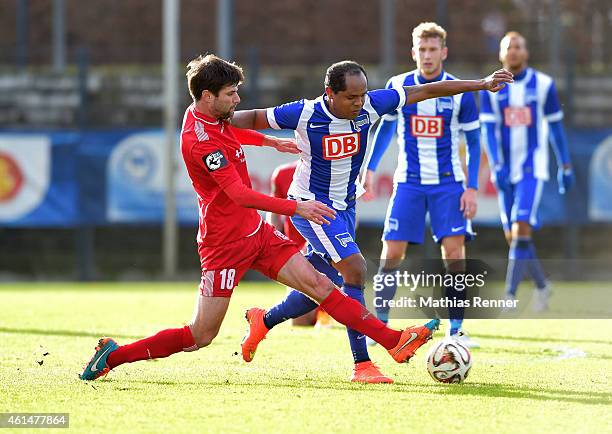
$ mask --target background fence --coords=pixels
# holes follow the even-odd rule
[[[6,278],[73,278],[159,277],[164,212],[163,115],[165,106],[162,63],[162,1],[129,0],[80,2],[75,0],[6,0],[0,3],[0,276]],[[610,38],[612,9],[608,1],[500,0],[485,2],[469,0],[441,0],[426,3],[408,0],[351,1],[347,0],[313,1],[167,0],[180,6],[180,64],[203,52],[216,52],[245,65],[247,79],[241,90],[242,108],[262,107],[322,93],[324,69],[332,62],[350,57],[366,65],[371,87],[383,86],[388,76],[415,67],[410,58],[411,29],[421,21],[436,20],[449,32],[449,56],[445,69],[465,78],[476,78],[496,67],[499,40],[507,30],[519,30],[528,37],[531,63],[556,78],[566,116],[568,140],[577,176],[577,187],[566,197],[558,196],[554,179],[546,184],[540,211],[546,227],[536,235],[542,257],[612,259],[607,246],[612,239],[612,44]],[[384,158],[376,186],[378,201],[359,204],[360,227],[357,239],[371,258],[379,254],[381,225],[390,192],[396,153],[390,149]],[[197,205],[181,161],[176,176],[179,231],[178,267],[182,275],[198,274],[195,240]],[[469,247],[469,255],[503,257],[507,252],[500,228],[494,190],[488,179],[486,160],[481,167],[480,211],[475,223],[480,238]],[[291,158],[259,149],[246,150],[255,189],[267,192],[269,176],[276,165]],[[180,91],[180,114],[189,101],[183,75],[174,80]],[[436,256],[436,248],[427,243],[422,253]]]

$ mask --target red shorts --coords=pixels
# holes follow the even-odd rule
[[[202,273],[201,282],[199,288],[201,295],[217,297],[230,297],[233,291],[248,269],[255,269],[268,277],[275,280],[280,270],[292,256],[299,252],[296,244],[272,226],[262,221],[261,226],[253,235],[221,246],[209,247],[200,246],[199,251]]]
[[[303,250],[306,245],[306,241],[300,233],[295,227],[291,221],[289,217],[285,217],[284,226],[284,232],[291,240],[295,242],[298,247],[300,251]]]

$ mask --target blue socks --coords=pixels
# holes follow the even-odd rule
[[[269,309],[264,316],[264,325],[269,329],[291,318],[296,318],[313,310],[319,305],[308,297],[296,290],[292,290],[285,299],[278,304]],[[323,273],[333,281],[335,285],[342,287],[342,291],[348,296],[358,301],[360,304],[365,305],[364,293],[363,288],[356,286],[348,285],[344,285],[341,277],[335,269],[323,258],[315,253],[312,253],[306,256],[308,260],[318,271]],[[368,354],[365,336],[355,330],[346,328],[348,335],[351,349],[355,363],[357,363],[370,360]]]
[[[351,349],[355,363],[358,363],[370,360],[366,343],[365,335],[353,329],[347,327],[347,332],[349,339]],[[359,302],[361,305],[365,305],[364,291],[362,287],[344,284],[341,290],[348,296]]]
[[[465,307],[456,307],[452,306],[448,308],[449,316],[450,329],[449,333],[451,336],[457,334],[462,325],[464,315]],[[450,285],[445,287],[445,298],[453,300],[466,300],[467,287],[462,290],[458,290],[453,286]],[[455,276],[458,274],[464,274],[457,272],[447,272],[447,274],[451,274]]]
[[[268,329],[270,329],[279,324],[289,319],[301,316],[317,308],[318,304],[308,297],[300,292],[295,290],[289,292],[286,298],[279,303],[268,310],[264,316],[264,323]]]
[[[535,247],[530,237],[519,237],[513,240],[510,247],[508,268],[506,278],[506,293],[514,296],[521,281],[524,275],[525,271],[529,272],[539,290],[544,289],[547,285],[547,279],[536,253]]]
[[[462,326],[463,319],[450,319],[449,324],[450,322],[450,331],[449,333],[451,336],[456,335],[461,328]]]
[[[390,309],[387,303],[394,298],[397,290],[397,282],[395,278],[391,279],[389,278],[387,283],[384,278],[388,275],[394,275],[397,269],[386,269],[382,266],[379,266],[378,274],[382,287],[379,291],[375,291],[374,296],[378,298],[379,296],[384,303],[376,303],[384,306],[375,307],[377,317],[387,325],[389,318],[389,313]]]
[[[317,308],[318,304],[305,295],[298,291],[292,290],[283,301],[269,309],[264,316],[264,323],[268,329],[270,329],[286,320],[299,317]],[[312,252],[305,257],[314,267],[318,271],[324,274],[333,281],[335,285],[340,287],[343,283],[341,277],[335,269],[325,259],[313,252]]]
[[[518,286],[523,278],[525,270],[528,268],[528,262],[531,257],[531,253],[530,249],[531,239],[519,238],[512,240],[509,252],[509,259],[506,280],[506,293],[509,295],[515,296]]]
[[[534,244],[530,238],[529,243],[530,258],[529,265],[529,270],[535,283],[538,290],[543,290],[547,287],[548,281],[546,276],[543,270],[540,262],[537,256]]]

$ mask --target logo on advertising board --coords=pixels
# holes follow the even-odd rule
[[[40,206],[48,192],[50,182],[51,148],[50,137],[42,135],[31,135],[1,134],[0,139],[0,221],[14,222],[25,216]]]
[[[0,202],[6,202],[14,198],[22,186],[23,182],[23,173],[14,159],[8,154],[4,152],[0,152]]]

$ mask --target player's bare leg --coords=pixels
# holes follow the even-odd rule
[[[199,294],[196,301],[196,305],[190,327],[195,343],[199,349],[208,346],[217,335],[227,311],[231,297],[210,297]]]
[[[398,362],[407,362],[414,354],[416,350],[431,338],[434,329],[438,328],[439,320],[435,320],[422,327],[410,327],[401,332],[389,328],[368,311],[365,307],[340,292],[327,277],[316,271],[308,261],[300,254],[296,254],[288,260],[278,274],[277,280],[289,286],[296,288],[320,304],[335,320],[372,338],[385,347],[394,359]],[[250,332],[243,342],[243,357],[247,353],[253,354],[261,340],[265,337],[266,330],[262,333],[254,334]],[[251,319],[264,327],[263,322],[263,309],[257,310],[255,308],[248,311],[253,313]]]
[[[96,351],[90,362],[86,366],[80,378],[84,380],[93,380],[100,377],[121,364],[150,359],[164,358],[181,351],[190,352],[209,345],[216,336],[226,313],[230,301],[230,297],[209,297],[198,294],[191,324],[181,328],[163,330],[154,335],[129,344],[120,346],[111,338],[102,338],[96,347]]]

